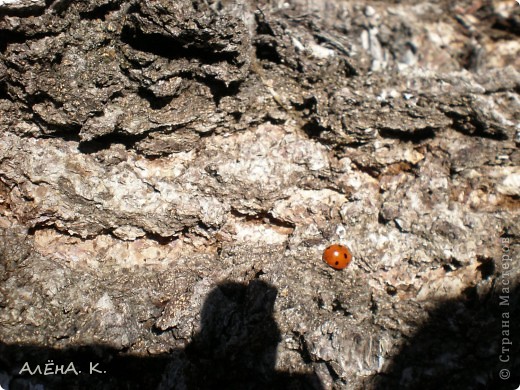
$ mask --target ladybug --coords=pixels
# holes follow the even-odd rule
[[[352,255],[349,249],[345,246],[334,244],[326,248],[323,253],[323,261],[333,268],[339,270],[346,268],[352,260]]]

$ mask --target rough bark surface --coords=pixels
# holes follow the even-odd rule
[[[520,180],[520,6],[513,1],[410,2],[161,0],[147,2],[110,0],[72,1],[0,1],[0,386],[18,389],[41,384],[50,389],[66,385],[106,388],[297,388],[322,389],[447,388],[515,388],[519,383],[518,319]],[[50,358],[55,365],[99,361],[106,374],[50,375],[19,373],[24,363],[44,367]],[[322,250],[333,242],[349,246],[355,259],[345,271],[334,271],[321,260]],[[509,315],[510,360],[504,364],[504,309]],[[507,381],[498,376],[504,367],[513,374]]]

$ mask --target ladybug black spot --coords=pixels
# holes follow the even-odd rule
[[[338,265],[340,263],[337,261],[336,260],[335,265]]]
[[[344,254],[344,258],[346,259],[347,258],[347,254],[345,252]]]

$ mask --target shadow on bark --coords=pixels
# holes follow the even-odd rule
[[[378,390],[395,389],[476,389],[517,390],[520,384],[520,329],[518,325],[520,321],[519,299],[520,285],[513,288],[507,279],[497,278],[496,283],[496,294],[489,294],[479,297],[475,288],[468,289],[463,296],[456,300],[447,301],[429,315],[430,320],[416,332],[392,361],[383,374],[373,378],[375,383],[371,387]],[[509,284],[501,284],[504,280]]]
[[[258,280],[254,280],[247,285],[232,283],[221,284],[209,294],[202,311],[200,332],[186,349],[189,366],[187,372],[188,388],[207,389],[321,389],[319,379],[311,375],[293,375],[275,370],[277,344],[281,341],[279,329],[273,317],[274,306],[277,290],[272,286]]]
[[[34,388],[39,385],[46,389],[83,389],[87,388],[106,389],[307,389],[323,389],[316,375],[292,374],[275,370],[277,346],[281,338],[279,329],[273,317],[273,311],[277,290],[272,286],[258,280],[254,280],[247,285],[236,283],[223,283],[210,292],[203,306],[200,331],[185,349],[173,351],[171,354],[153,357],[137,357],[100,345],[91,345],[61,350],[35,346],[0,343],[0,385],[11,390]]]

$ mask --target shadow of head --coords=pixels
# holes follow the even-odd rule
[[[248,285],[233,283],[225,283],[220,285],[209,294],[203,306],[201,314],[201,325],[200,332],[188,348],[187,353],[192,356],[196,353],[202,362],[208,359],[214,360],[213,365],[227,364],[228,369],[242,369],[246,368],[253,371],[273,371],[276,357],[276,347],[280,340],[280,332],[273,317],[274,305],[278,290],[264,282],[255,280]]]
[[[224,283],[215,288],[208,296],[202,308],[200,333],[195,336],[193,342],[186,348],[186,354],[191,363],[191,370],[189,377],[192,387],[218,388],[222,386],[228,388],[235,386],[245,386],[272,382],[276,360],[276,349],[280,339],[280,332],[273,317],[274,305],[277,293],[275,288],[261,281],[256,280],[247,285],[235,283]]]
[[[292,374],[276,371],[277,347],[281,339],[280,331],[273,315],[277,292],[276,288],[260,280],[254,280],[248,284],[228,283],[219,284],[208,296],[202,308],[200,331],[186,349],[186,356],[190,363],[187,378],[188,388],[205,389],[278,389],[321,389],[320,381],[314,375]]]

